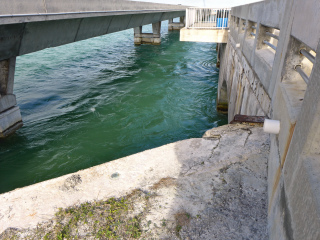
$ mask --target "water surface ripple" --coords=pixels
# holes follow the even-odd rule
[[[15,82],[15,92],[25,125],[15,134],[7,139],[0,141],[0,193],[86,168],[145,150],[183,139],[201,137],[205,130],[227,123],[226,117],[217,113],[215,109],[215,101],[218,77],[218,70],[215,66],[216,55],[215,44],[179,42],[179,32],[168,33],[166,23],[162,26],[162,42],[160,46],[145,45],[133,46],[133,31],[129,30],[38,52],[22,56],[17,59]],[[151,26],[145,29],[151,31]]]

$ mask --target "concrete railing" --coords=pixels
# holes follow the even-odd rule
[[[219,76],[218,96],[217,105],[223,109],[227,108],[229,121],[233,119],[236,114],[256,116],[263,116],[280,121],[281,127],[278,134],[270,134],[270,154],[268,162],[268,227],[270,239],[320,239],[320,152],[319,141],[320,131],[320,62],[319,58],[320,50],[319,40],[320,36],[319,26],[320,16],[315,13],[319,6],[319,1],[270,0],[232,8],[230,15],[230,31],[227,44],[220,44],[218,48],[221,65]]]
[[[188,8],[186,11],[186,28],[191,29],[223,29],[228,28],[229,24],[228,22],[229,20],[230,9],[228,8],[218,8],[220,9],[214,8]]]

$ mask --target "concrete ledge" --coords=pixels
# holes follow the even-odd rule
[[[199,42],[206,42],[223,43],[227,43],[228,37],[228,30],[214,29],[192,29],[182,28],[180,31],[180,41]]]
[[[134,44],[137,45],[145,44],[160,45],[161,43],[161,38],[159,37],[148,37],[136,38],[135,36],[134,40]]]
[[[17,104],[15,95],[11,94],[6,95],[0,96],[0,113],[1,113],[10,108],[15,106]]]
[[[7,129],[3,132],[0,132],[0,138],[5,138],[14,133],[23,126],[23,122],[21,121],[20,121],[16,123],[12,126]]]
[[[184,140],[146,151],[71,174],[19,189],[0,195],[0,234],[8,228],[35,228],[37,224],[51,220],[58,209],[94,201],[105,200],[111,197],[119,198],[128,194],[137,188],[151,195],[147,216],[144,217],[144,223],[152,221],[151,231],[153,235],[149,239],[153,238],[157,239],[161,238],[176,239],[175,233],[162,228],[152,226],[161,226],[162,219],[166,219],[168,225],[173,222],[177,213],[182,212],[188,213],[190,217],[190,224],[182,227],[180,234],[184,240],[196,235],[203,239],[207,236],[218,236],[222,239],[267,239],[266,231],[267,223],[267,191],[266,170],[269,151],[269,140],[268,135],[263,133],[262,128],[242,124],[226,125],[207,131],[203,138],[199,138]]]
[[[179,30],[181,29],[186,25],[183,23],[178,22],[180,23],[169,23],[168,26],[168,30],[170,31],[175,30]]]
[[[2,134],[8,129],[12,126],[19,122],[23,121],[22,120],[19,107],[17,106],[14,107],[0,114],[0,131]]]

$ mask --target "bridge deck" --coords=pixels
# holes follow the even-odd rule
[[[185,16],[185,6],[177,5],[160,4],[119,0],[100,0],[82,1],[70,0],[66,1],[58,0],[28,0],[18,3],[15,1],[5,0],[1,3],[0,16],[0,61],[3,60],[44,49],[49,47],[53,47],[82,40],[106,34],[149,24],[178,17]]]

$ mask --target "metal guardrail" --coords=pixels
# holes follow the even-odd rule
[[[304,55],[312,64],[315,64],[315,57],[309,53],[309,52],[304,49],[301,49],[300,52],[300,54]]]
[[[276,35],[269,32],[266,32],[266,36],[267,35],[278,40],[279,40],[279,36]]]
[[[265,40],[263,40],[263,43],[267,45],[276,51],[277,50],[277,46],[276,46],[269,41]],[[279,36],[268,31],[266,31],[265,34],[271,38],[275,38],[273,39],[279,40]]]
[[[254,37],[255,39],[256,35],[256,32],[255,34],[256,28],[257,27],[253,25],[252,24],[251,29],[250,35]]]
[[[294,68],[300,75],[305,82],[307,85],[309,81],[309,76],[303,71],[302,66],[302,62],[301,64],[295,65]],[[315,56],[313,56],[310,52],[305,49],[302,49],[298,52],[301,54],[309,60],[312,64],[312,67],[314,63],[315,65]]]
[[[229,28],[229,24],[230,8],[187,8],[186,13],[186,28],[191,29],[224,29]]]
[[[269,42],[265,40],[262,42],[267,45],[276,51],[277,47]]]
[[[307,85],[309,81],[309,78],[306,73],[302,70],[302,66],[303,65],[299,64],[295,66],[294,67],[294,68],[300,75],[305,82]]]

